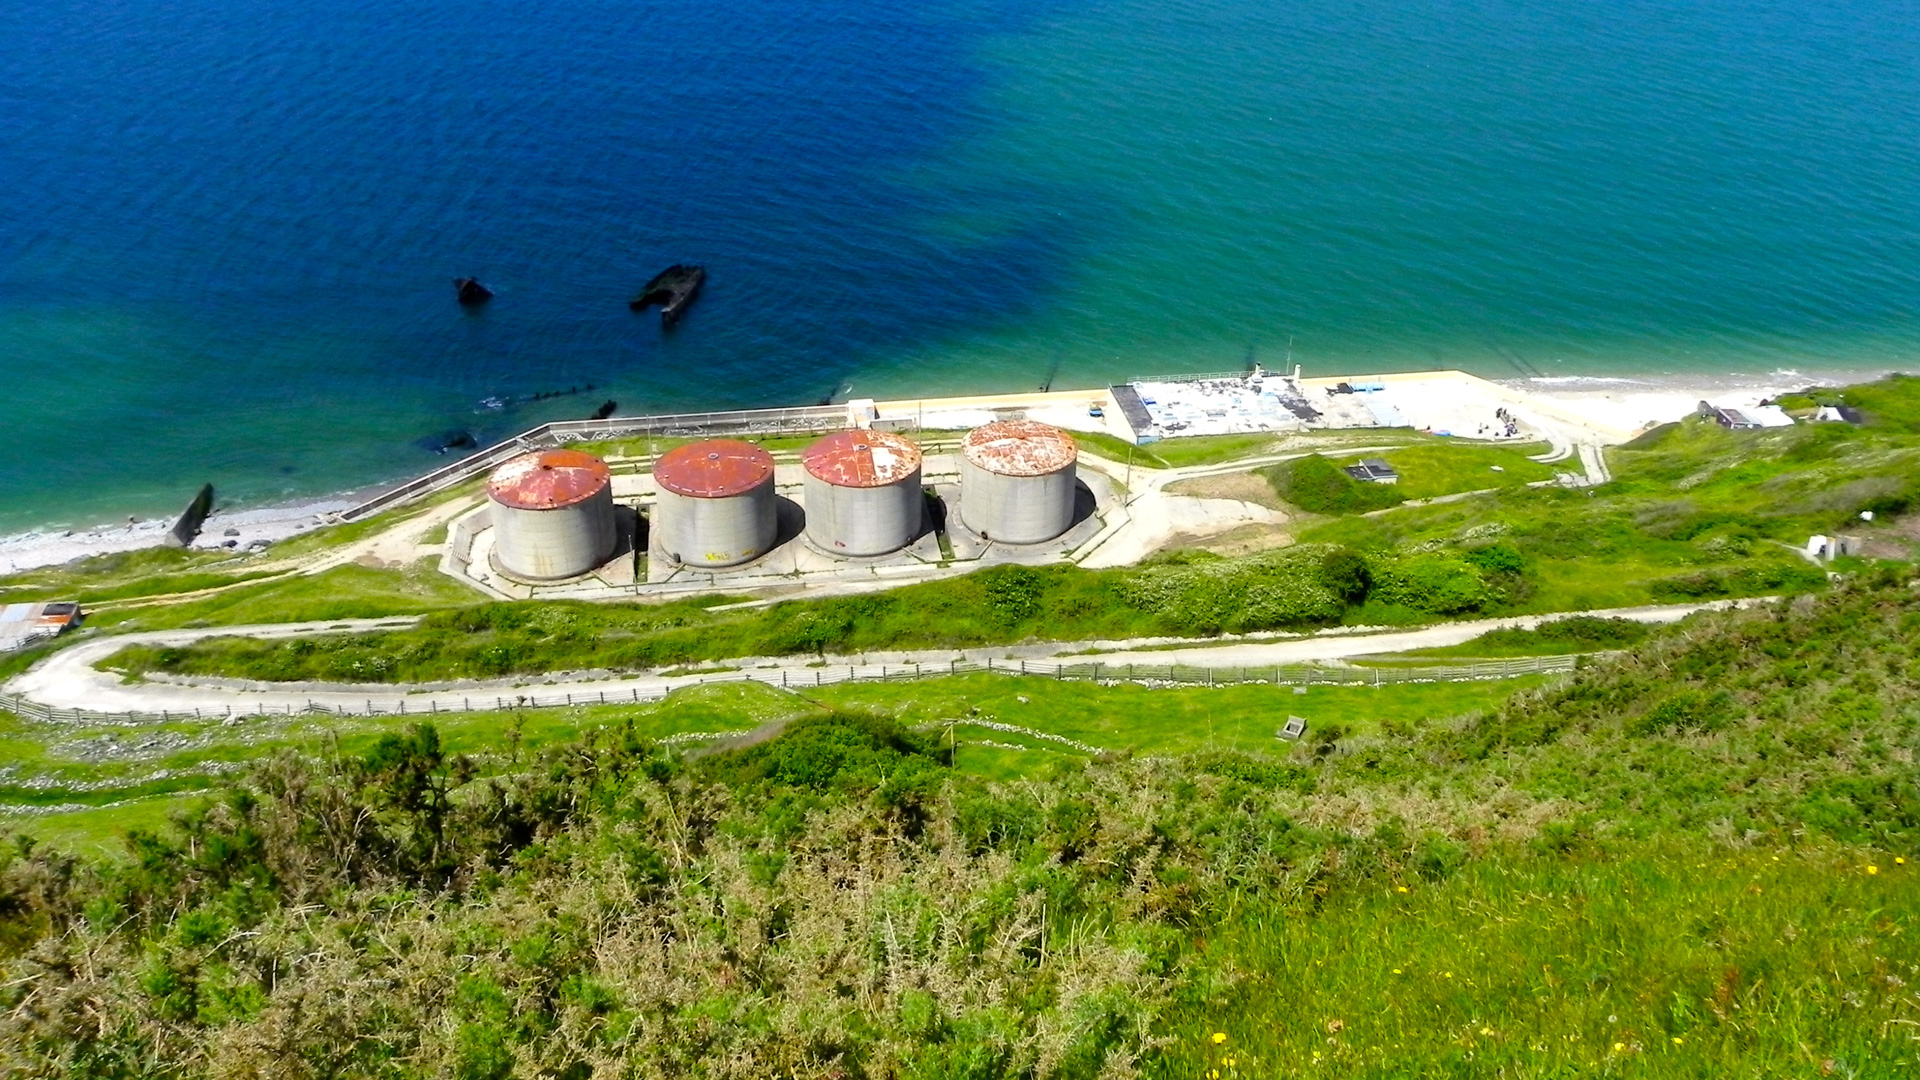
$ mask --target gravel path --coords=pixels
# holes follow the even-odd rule
[[[818,677],[832,683],[852,676],[869,678],[921,664],[931,675],[953,660],[1031,660],[1080,663],[1254,667],[1330,660],[1458,644],[1497,628],[1533,626],[1573,614],[1626,618],[1649,623],[1673,622],[1697,611],[1752,605],[1761,599],[1561,613],[1449,623],[1411,630],[1336,629],[1301,635],[1263,635],[1255,639],[1213,640],[1168,646],[1165,639],[1063,642],[962,650],[930,650],[829,658],[826,664],[794,658],[755,658],[720,662],[736,671],[676,676],[588,674],[572,678],[497,680],[453,690],[420,691],[401,686],[254,689],[176,682],[127,683],[92,666],[129,644],[179,645],[214,636],[287,637],[330,632],[363,632],[411,627],[417,620],[408,618],[178,630],[102,637],[66,648],[7,683],[5,690],[46,707],[111,712],[285,713],[315,706],[352,714],[434,711],[655,699],[678,687],[746,678],[778,685],[812,685]]]

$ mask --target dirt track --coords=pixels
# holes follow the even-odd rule
[[[1410,630],[1335,629],[1312,634],[1149,648],[1162,640],[1062,642],[982,649],[905,652],[828,658],[827,667],[797,658],[754,658],[724,662],[739,669],[726,675],[622,676],[535,681],[525,678],[479,682],[463,689],[420,691],[401,686],[254,688],[178,683],[127,683],[92,666],[124,646],[137,643],[176,645],[216,636],[286,637],[335,631],[364,631],[410,627],[416,620],[407,618],[168,631],[103,637],[67,648],[9,682],[4,689],[47,707],[108,712],[282,713],[315,705],[345,713],[444,711],[517,704],[548,705],[597,700],[649,700],[679,687],[729,679],[749,679],[776,684],[810,685],[824,669],[837,681],[849,672],[864,677],[924,664],[932,674],[951,660],[1054,659],[1124,664],[1253,667],[1330,660],[1462,643],[1498,627],[1527,627],[1572,614],[1627,618],[1650,623],[1673,622],[1697,611],[1749,605],[1763,600],[1641,607],[1457,622]]]

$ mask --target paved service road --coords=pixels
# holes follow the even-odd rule
[[[888,653],[829,659],[827,666],[795,657],[717,661],[740,669],[723,675],[559,677],[534,683],[527,677],[473,683],[460,688],[426,690],[391,684],[356,687],[250,684],[227,680],[130,683],[92,666],[129,644],[179,645],[216,636],[275,638],[334,632],[364,632],[411,627],[417,619],[399,618],[180,630],[108,636],[70,646],[10,681],[4,689],[46,707],[106,712],[286,713],[314,705],[342,713],[413,713],[510,706],[655,699],[678,687],[731,679],[750,679],[780,685],[812,685],[819,676],[832,683],[853,676],[871,678],[921,664],[933,675],[950,662],[1018,659],[1081,663],[1253,667],[1331,660],[1463,643],[1495,628],[1524,627],[1577,614],[1659,623],[1674,622],[1694,612],[1763,603],[1766,599],[1655,606],[1455,622],[1411,630],[1380,631],[1343,628],[1315,633],[1165,645],[1160,638],[1123,642],[1062,642],[976,649]]]

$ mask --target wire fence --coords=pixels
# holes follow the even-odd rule
[[[75,725],[134,726],[263,715],[414,716],[467,712],[651,702],[685,686],[755,682],[791,689],[817,688],[850,683],[878,683],[982,673],[1119,683],[1219,686],[1246,684],[1360,686],[1493,680],[1575,671],[1583,657],[1568,655],[1469,662],[1445,666],[1337,667],[1309,664],[1228,667],[1111,663],[1095,660],[1067,663],[1020,660],[951,661],[944,663],[829,665],[771,671],[718,671],[680,676],[661,684],[613,689],[539,688],[512,694],[472,694],[450,691],[354,699],[331,694],[328,701],[249,702],[221,709],[164,710],[156,712],[108,712],[51,708],[16,695],[0,694],[0,709],[37,722]]]

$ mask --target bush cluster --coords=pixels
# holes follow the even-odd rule
[[[274,757],[166,830],[133,832],[125,861],[85,862],[16,838],[0,845],[0,1045],[13,1072],[54,1077],[258,1077],[811,1077],[1090,1078],[1166,1071],[1168,1017],[1204,1015],[1212,1032],[1236,953],[1217,944],[1325,919],[1364,941],[1419,914],[1404,892],[1483,868],[1484,881],[1534,882],[1546,868],[1641,851],[1652,836],[1689,867],[1768,848],[1846,867],[1920,842],[1920,801],[1910,762],[1920,698],[1920,596],[1903,577],[1887,576],[1786,605],[1710,615],[1481,715],[1364,736],[1331,719],[1309,744],[1268,756],[1212,752],[1187,760],[1104,760],[997,784],[954,775],[938,741],[875,717],[819,716],[762,743],[687,761],[613,728],[525,763],[451,757],[429,726],[389,735],[360,757]],[[1834,964],[1912,962],[1911,907],[1891,880],[1870,941],[1827,941],[1828,917],[1797,923],[1817,975],[1783,980],[1793,1011],[1724,1010],[1721,1029],[1669,978],[1609,949],[1607,979],[1626,999],[1674,1002],[1675,1035],[1742,1045],[1789,1014],[1794,1038],[1848,1024],[1859,1051],[1910,1002],[1894,982],[1828,978]],[[1542,1015],[1531,983],[1500,1030],[1521,1034]],[[1547,898],[1589,927],[1609,905],[1550,892]],[[1463,980],[1444,992],[1476,1009],[1505,991]],[[1592,619],[1556,632],[1602,641],[1623,631]],[[1487,1061],[1524,1053],[1526,1039],[1477,1043]],[[1724,958],[1728,945],[1703,911],[1699,934]],[[1535,924],[1482,927],[1503,945]],[[1241,986],[1276,993],[1270,964]],[[1622,905],[1657,900],[1644,876]],[[1452,1028],[1431,1037],[1457,1054]]]
[[[1365,572],[1365,563],[1335,562],[1329,571],[1328,560],[1336,550],[1324,545],[1309,545],[1251,556],[1149,567],[1127,578],[1122,593],[1135,608],[1159,613],[1163,622],[1189,633],[1241,632],[1337,621],[1346,608],[1346,594]]]

